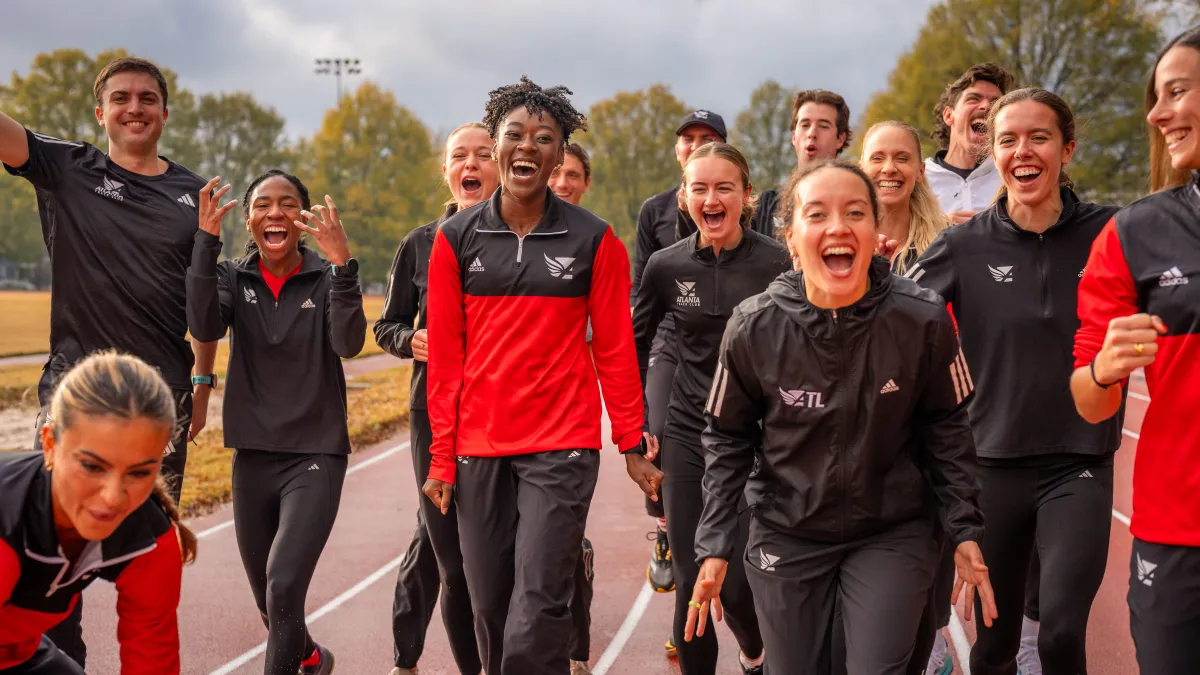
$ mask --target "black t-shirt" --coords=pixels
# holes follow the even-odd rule
[[[194,359],[187,336],[185,281],[198,221],[198,193],[207,181],[169,160],[167,172],[157,176],[144,176],[125,171],[94,146],[27,132],[30,159],[21,167],[4,166],[9,173],[28,179],[36,188],[44,238],[51,259],[52,291],[50,330],[51,363],[46,376],[53,378],[89,353],[111,348],[137,356],[159,370],[171,389],[191,389],[190,374]]]
[[[961,168],[948,164],[945,160],[947,150],[938,150],[932,158],[941,167],[958,175],[964,180],[968,179],[978,166],[978,164],[966,169]]]

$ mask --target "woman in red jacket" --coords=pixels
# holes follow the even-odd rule
[[[1149,80],[1145,102],[1151,140],[1152,194],[1117,212],[1094,242],[1079,288],[1080,327],[1076,335],[1071,389],[1079,414],[1094,424],[1110,418],[1120,409],[1129,376],[1143,367],[1151,399],[1142,424],[1134,468],[1133,516],[1130,529],[1134,537],[1128,598],[1132,634],[1142,675],[1193,673],[1200,662],[1200,508],[1200,427],[1193,422],[1200,400],[1196,379],[1200,372],[1200,177],[1200,53],[1200,27],[1177,36],[1161,53]]]
[[[98,577],[116,584],[121,675],[177,675],[180,671],[177,613],[183,563],[195,557],[196,538],[179,521],[178,513],[159,476],[164,452],[174,433],[176,421],[173,394],[156,370],[135,357],[102,351],[83,360],[64,377],[54,394],[47,423],[41,430],[43,452],[4,453],[0,459],[0,673],[16,675],[81,675],[85,672],[43,634],[69,614],[85,588]]]

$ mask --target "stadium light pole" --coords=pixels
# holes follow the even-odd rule
[[[315,70],[317,74],[327,75],[331,74],[335,76],[336,80],[337,101],[339,104],[342,97],[342,90],[341,79],[344,72],[347,76],[361,74],[360,59],[354,58],[321,58],[315,60],[316,66]]]

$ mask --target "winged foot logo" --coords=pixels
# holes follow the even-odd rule
[[[780,387],[779,391],[782,401],[787,405],[791,407],[810,408],[824,408],[823,394],[819,392],[800,390],[784,390]]]
[[[574,279],[570,269],[576,259],[572,257],[560,257],[552,258],[545,254],[543,255],[547,266],[552,276],[556,278],[561,278],[565,280],[569,280]]]
[[[1011,283],[1013,279],[1012,271],[1014,266],[994,266],[988,265],[989,270],[993,278],[1000,283]]]
[[[684,281],[676,280],[675,283],[680,294],[677,301],[678,306],[689,307],[700,307],[700,301],[695,287],[696,281]]]

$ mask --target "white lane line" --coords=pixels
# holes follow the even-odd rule
[[[347,470],[346,475],[348,476],[379,462],[409,447],[410,442],[404,442],[393,447],[369,459],[354,465]],[[233,525],[233,520],[231,519],[224,522],[204,530],[196,534],[197,539],[202,539],[229,528]]]
[[[971,647],[958,616],[957,610],[952,606],[949,627],[952,643],[957,656],[957,663],[963,675],[970,675],[970,655]]]
[[[1131,430],[1122,428],[1122,432],[1123,434],[1135,440],[1140,440],[1140,434]]]
[[[1130,517],[1120,512],[1114,508],[1112,511],[1112,517],[1122,523],[1128,527],[1131,525],[1131,521]]]
[[[1128,391],[1127,393],[1129,397],[1149,403],[1152,399],[1148,396],[1137,392],[1132,391]]]
[[[654,593],[647,582],[637,597],[633,605],[619,629],[593,669],[594,675],[605,675],[617,658],[630,637],[632,636]]]
[[[403,563],[406,553],[397,557],[331,601],[305,617],[306,624],[311,624],[333,611],[396,569]],[[254,659],[266,651],[266,642],[262,642],[255,647],[208,674],[211,675],[227,675]]]

